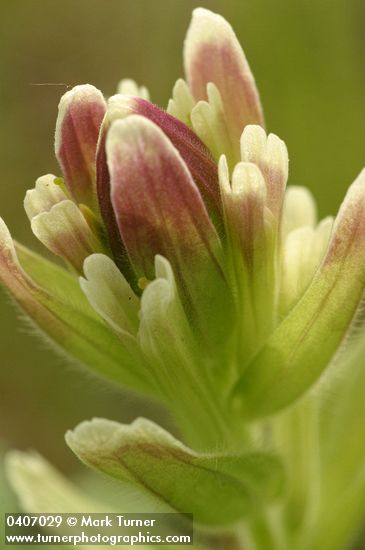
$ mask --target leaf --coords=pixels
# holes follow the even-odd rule
[[[36,275],[37,283],[26,273],[19,262],[14,244],[5,223],[0,219],[0,281],[7,289],[22,308],[42,331],[47,336],[62,350],[75,359],[90,367],[100,375],[138,390],[153,392],[148,373],[144,371],[139,358],[137,344],[135,343],[135,354],[104,323],[87,303],[80,288],[78,294],[73,282],[65,272],[21,248],[23,260],[28,265],[32,265],[32,270]],[[61,292],[61,287],[66,291],[69,287],[72,293]],[[53,291],[53,283],[58,290]],[[41,266],[45,267],[43,274]],[[45,287],[41,286],[45,280]],[[64,280],[66,286],[62,286]]]
[[[135,484],[164,502],[176,511],[183,513],[192,513],[195,521],[203,524],[219,526],[235,522],[255,511],[257,507],[271,500],[278,495],[283,485],[283,470],[280,461],[273,455],[261,452],[252,452],[242,455],[197,454],[154,423],[140,417],[129,426],[103,419],[97,419],[82,423],[73,431],[66,432],[66,442],[84,463],[117,479]]]

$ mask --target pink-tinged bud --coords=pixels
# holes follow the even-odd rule
[[[232,182],[229,181],[229,175],[228,168],[224,155],[220,160],[219,169],[222,192],[228,226],[230,231],[231,238],[235,240],[235,244],[239,246],[247,269],[250,273],[254,274],[255,260],[256,255],[262,256],[262,241],[265,227],[265,221],[264,217],[265,211],[266,189],[264,179],[259,169],[255,164],[247,162],[241,162],[236,165],[232,174]]]
[[[63,95],[59,104],[59,112],[56,125],[55,140],[55,153],[63,172],[66,185],[76,202],[85,204],[92,208],[96,209],[97,205],[95,185],[95,164],[96,150],[100,128],[106,109],[106,104],[102,93],[91,85],[81,85],[75,87]]]
[[[204,200],[208,210],[216,221],[221,220],[221,204],[218,180],[217,166],[208,149],[198,137],[187,125],[150,102],[138,97],[123,95],[117,95],[110,98],[108,104],[107,118],[110,122],[117,119],[123,118],[129,115],[134,114],[143,116],[155,123],[165,134],[179,152],[190,172]]]
[[[207,308],[213,309],[218,305],[211,302],[212,285],[224,285],[219,258],[221,250],[219,239],[213,225],[210,220],[200,193],[179,153],[159,127],[148,119],[138,115],[132,115],[123,120],[118,120],[113,123],[107,137],[106,147],[111,183],[111,194],[112,202],[123,241],[138,277],[154,278],[154,260],[156,253],[164,256],[170,261],[185,302],[190,311],[197,310],[208,332],[210,322],[217,324],[213,314],[207,319]],[[228,291],[221,288],[222,294],[218,300],[229,302]]]
[[[242,329],[241,344],[244,351],[243,362],[248,360],[272,331],[274,326],[275,282],[274,256],[272,222],[272,215],[266,206],[267,191],[264,177],[257,165],[249,162],[239,162],[235,167],[230,178],[226,157],[222,156],[219,162],[219,174],[228,238],[231,251],[231,260],[235,275],[236,293],[240,303],[239,309]]]
[[[183,262],[192,263],[194,256],[207,254],[211,242],[219,243],[198,190],[186,166],[177,151],[166,136],[155,124],[141,116],[135,115],[123,120],[114,122],[108,134],[106,146],[111,183],[111,194],[112,202],[123,241],[138,275],[152,279],[154,275],[154,258],[157,253],[168,258],[173,265],[181,270],[186,267]]]
[[[110,176],[107,164],[105,149],[106,134],[113,121],[125,118],[130,115],[137,114],[144,116],[159,126],[170,139],[172,143],[178,150],[193,178],[218,229],[222,227],[222,215],[218,181],[217,167],[208,150],[198,137],[183,123],[174,117],[143,98],[119,94],[109,98],[108,107],[101,132],[97,150],[96,166],[97,176],[97,192],[100,209],[108,234],[110,244],[114,259],[121,271],[132,283],[135,279],[135,275],[129,261],[125,247],[120,235],[110,197]]]
[[[0,280],[4,286],[8,289],[18,302],[29,314],[35,309],[42,323],[50,322],[49,314],[38,302],[36,288],[31,282],[21,267],[17,257],[14,244],[9,231],[4,221],[0,217]]]
[[[323,269],[338,265],[339,262],[356,270],[359,276],[365,270],[363,254],[365,255],[365,168],[355,181],[350,187],[335,220],[332,237],[329,246],[324,262]],[[362,288],[365,280],[361,277],[357,277],[355,288]]]
[[[221,97],[224,109],[224,113],[230,136],[232,148],[236,151],[236,162],[239,156],[239,139],[246,124],[257,124],[264,125],[262,110],[254,79],[244,54],[234,32],[229,24],[220,16],[202,8],[194,10],[191,24],[186,37],[184,53],[184,62],[189,86],[196,101],[208,99],[207,90],[208,83],[212,83],[217,87]]]

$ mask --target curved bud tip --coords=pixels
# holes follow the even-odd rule
[[[223,103],[226,120],[233,144],[238,142],[244,126],[248,124],[257,124],[264,125],[262,110],[254,79],[245,56],[234,32],[230,25],[223,17],[203,8],[198,8],[194,10],[191,24],[187,34],[184,50],[184,63],[188,81],[193,95],[196,100],[207,100],[207,83],[214,83],[219,90]]]
[[[55,254],[65,259],[77,272],[82,273],[82,269],[85,258],[94,252],[103,252],[104,248],[97,236],[89,225],[82,212],[72,200],[64,200],[53,205],[49,211],[45,211],[33,217],[31,221],[32,230],[36,237],[50,250]]]
[[[95,207],[95,159],[100,127],[106,110],[106,103],[102,94],[96,87],[87,84],[76,86],[61,97],[55,133],[55,153],[64,175],[66,184],[71,194],[77,202],[86,204],[91,207]]]
[[[337,262],[343,262],[347,257],[349,261],[354,262],[354,266],[362,272],[362,265],[357,265],[358,261],[363,261],[362,254],[365,253],[365,170],[364,168],[355,181],[350,187],[336,217],[333,229],[333,236],[325,260],[325,264],[330,265]]]
[[[11,290],[13,284],[15,283],[20,267],[17,260],[14,244],[9,230],[3,219],[0,217],[0,279],[5,286]]]
[[[84,266],[84,270],[85,278],[80,277],[80,286],[93,308],[117,331],[127,332],[131,334],[136,334],[139,322],[138,318],[139,300],[136,296],[128,283],[113,261],[107,256],[103,254],[92,254],[85,259]]]
[[[29,219],[30,220],[40,213],[49,211],[54,205],[68,198],[61,186],[56,183],[57,179],[53,174],[49,174],[39,177],[36,181],[35,188],[28,190],[24,200],[24,208]]]
[[[21,266],[18,259],[16,249],[10,233],[4,221],[0,217],[0,281],[15,299],[22,308],[40,325],[52,326],[52,319],[48,312],[43,306],[40,301],[40,289],[26,273]]]

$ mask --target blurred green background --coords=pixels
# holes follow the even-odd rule
[[[128,76],[149,87],[154,102],[166,106],[174,82],[182,73],[182,45],[192,9],[200,5],[221,13],[232,23],[245,50],[257,81],[266,113],[267,127],[286,140],[290,155],[290,182],[308,185],[317,197],[321,216],[336,212],[347,187],[365,163],[365,2],[361,0],[207,0],[39,0],[0,0],[0,162],[1,172],[0,209],[15,238],[40,250],[32,236],[22,206],[23,195],[39,175],[58,171],[53,152],[53,134],[58,101],[66,86],[90,82],[111,96],[120,78]],[[64,470],[76,468],[76,461],[64,445],[63,433],[81,420],[95,415],[128,421],[139,412],[157,418],[149,404],[116,392],[113,388],[103,385],[56,357],[35,338],[6,298],[0,294],[0,358],[0,438],[6,447],[35,448]]]

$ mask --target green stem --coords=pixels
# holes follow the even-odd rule
[[[289,491],[281,512],[281,522],[287,534],[288,547],[294,550],[307,550],[310,546],[309,542],[314,529],[319,511],[321,482],[320,475],[320,457],[319,446],[320,442],[318,408],[319,404],[316,395],[312,394],[284,413],[273,422],[275,442],[279,452],[286,458],[288,470],[288,483]]]

